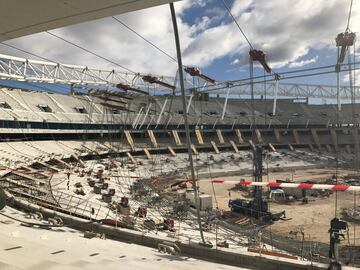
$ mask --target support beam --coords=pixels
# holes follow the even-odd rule
[[[195,132],[198,142],[199,145],[203,145],[204,143],[202,135],[200,129],[196,128],[195,131]]]
[[[52,171],[56,173],[60,172],[61,170],[55,167],[41,161],[37,161],[32,164],[35,165],[37,164],[43,167],[47,168]]]
[[[226,93],[226,97],[224,102],[223,109],[222,113],[221,120],[225,120],[224,119],[226,112],[227,105],[230,91],[230,90],[229,86]]]
[[[276,129],[274,129],[275,138],[277,143],[281,143],[281,138],[280,131]]]
[[[312,144],[308,144],[309,148],[311,152],[314,152],[314,148]]]
[[[225,144],[224,138],[220,129],[216,129],[217,136],[220,144]]]
[[[141,116],[142,110],[143,112],[143,107],[141,107],[135,119],[134,120],[133,125],[132,123],[132,128],[135,129],[136,129],[137,126]]]
[[[71,157],[75,159],[78,163],[80,166],[80,167],[85,168],[85,163],[76,155],[78,154],[72,154]]]
[[[71,169],[72,167],[71,165],[61,159],[55,157],[51,160],[53,160],[60,164],[65,168],[67,169]]]
[[[230,140],[230,144],[231,144],[235,152],[235,153],[239,153],[239,150],[237,146],[234,141]]]
[[[220,152],[215,142],[216,141],[212,141],[210,142],[216,154],[220,154]]]
[[[238,138],[240,144],[243,144],[244,143],[244,139],[243,138],[240,130],[239,129],[235,129],[236,134]]]
[[[126,153],[130,161],[136,166],[138,166],[138,162],[135,158],[135,156],[134,158],[130,152],[128,152]]]
[[[321,151],[321,147],[320,140],[318,136],[317,131],[316,129],[311,129],[311,132],[315,143],[318,149]]]
[[[294,151],[294,149],[292,145],[290,144],[288,144],[289,149],[292,151]]]
[[[357,172],[359,169],[359,139],[358,128],[355,128],[351,130],[352,136],[353,134],[354,142],[354,160],[353,165],[354,163],[354,168]]]
[[[332,142],[334,146],[336,151],[338,151],[338,145],[337,134],[335,129],[331,129],[330,131]]]
[[[186,110],[186,113],[190,113],[189,112],[191,105],[193,97],[193,94],[191,94],[191,95],[188,102]]]
[[[259,129],[255,129],[255,132],[258,143],[263,143],[263,141],[260,130]]]
[[[277,152],[276,148],[270,143],[268,143],[268,145],[272,152]]]
[[[146,156],[148,160],[152,160],[152,156],[148,150],[149,149],[145,148],[143,149]]]
[[[298,135],[298,130],[295,129],[291,132],[293,132],[294,141],[296,144],[300,144],[301,141],[300,140],[299,133]]]
[[[255,145],[252,140],[249,140],[249,143],[253,150],[255,151],[256,149]]]
[[[155,136],[153,132],[153,130],[148,129],[147,132],[152,144],[154,148],[158,148],[158,144]]]
[[[176,153],[172,147],[170,146],[167,147],[171,155],[171,156],[176,157]]]
[[[193,154],[198,155],[199,154],[194,144],[191,144],[191,147]]]
[[[128,130],[125,130],[124,133],[128,143],[133,150],[134,147],[134,141],[131,134]]]
[[[160,124],[162,117],[163,114],[167,103],[168,101],[168,99],[166,98],[162,107],[156,123],[156,127]]]
[[[173,136],[173,137],[175,141],[176,146],[177,145],[181,145],[182,144],[179,136],[177,130],[173,130],[171,131]]]
[[[200,210],[198,198],[199,195],[197,187],[195,171],[193,159],[191,149],[191,141],[187,113],[184,113],[183,117],[184,121],[186,136],[186,143],[188,152],[191,177],[192,184],[194,191],[194,197],[196,208],[196,212],[198,227],[200,233],[201,239],[203,244],[205,244],[205,240],[203,232],[200,214]],[[177,19],[175,11],[174,4],[170,2],[170,10],[173,26],[176,47],[178,67],[180,85],[181,91],[181,95],[182,105],[184,112],[186,109],[185,85],[184,83],[183,68],[182,62],[181,49],[179,35],[177,23]]]
[[[346,145],[346,150],[348,154],[352,154],[351,147],[350,149],[350,145]]]
[[[329,153],[332,153],[332,149],[330,144],[326,144],[326,148]]]

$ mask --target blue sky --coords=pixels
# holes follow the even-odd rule
[[[282,72],[333,64],[336,62],[336,50],[334,38],[345,29],[350,0],[239,0],[226,0],[237,20],[255,48],[266,52],[270,66],[277,72]],[[198,66],[206,74],[218,80],[235,80],[249,77],[248,58],[249,46],[227,13],[220,0],[196,0],[176,2],[184,61],[184,64]],[[176,64],[130,32],[110,17],[54,30],[53,32],[138,72],[174,76],[177,68]],[[106,69],[118,68],[107,62],[88,54],[45,33],[38,33],[6,42],[55,61],[59,62]],[[176,55],[168,5],[116,16],[126,24],[173,56]],[[335,75],[321,76],[296,79],[287,82],[330,84],[335,84]],[[351,31],[358,32],[360,25],[360,1],[355,1],[350,25]],[[0,44],[0,53],[32,58],[33,57]],[[263,75],[262,68],[255,67],[255,75]],[[348,84],[345,73],[341,78],[343,84]]]

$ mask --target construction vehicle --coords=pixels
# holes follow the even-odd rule
[[[280,212],[274,214],[269,211],[268,202],[264,200],[261,186],[255,186],[252,192],[254,198],[252,200],[240,199],[229,200],[228,205],[232,212],[238,213],[258,219],[264,222],[270,222],[278,220],[285,217],[285,211]],[[254,151],[253,164],[253,173],[255,182],[262,182],[262,164],[263,146],[257,146]]]

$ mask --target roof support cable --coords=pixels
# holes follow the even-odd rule
[[[79,45],[64,38],[60,36],[49,31],[47,31],[45,32],[52,36],[69,44],[97,57],[103,60],[119,67],[133,74],[137,74],[138,73],[118,63],[100,55],[100,54],[93,52]]]

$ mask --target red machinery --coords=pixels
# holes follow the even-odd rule
[[[147,76],[142,76],[142,79],[146,82],[151,83],[149,84],[153,84],[155,83],[171,89],[174,90],[177,88],[173,85],[171,85],[160,80],[159,79],[159,78],[149,75],[145,75]]]
[[[128,197],[122,197],[121,200],[120,204],[124,207],[127,207],[129,202],[129,201]]]
[[[143,218],[145,218],[147,215],[147,208],[142,206],[140,206],[137,211],[137,213],[136,213],[138,217]]]
[[[208,82],[212,83],[213,85],[216,81],[215,80],[203,74],[202,73],[200,69],[196,67],[186,67],[185,66],[184,71],[192,76],[196,76],[201,78]]]
[[[337,47],[341,47],[340,52],[338,59],[338,64],[342,63],[344,60],[346,52],[346,48],[350,46],[353,46],[356,35],[352,32],[345,32],[337,35],[336,40],[336,45]]]
[[[123,90],[127,92],[127,91],[131,91],[136,92],[147,95],[149,95],[149,93],[139,89],[134,88],[129,85],[124,84],[120,83],[116,85],[116,87]]]
[[[113,188],[109,189],[108,193],[110,196],[114,196],[115,194],[115,190],[116,189]]]
[[[174,229],[175,224],[174,219],[168,218],[164,220],[164,229],[171,231],[175,230]]]
[[[266,55],[263,51],[259,50],[256,50],[254,49],[249,51],[249,54],[253,62],[254,61],[258,61],[263,67],[267,73],[271,73],[271,69],[267,63],[265,58],[266,56]]]

